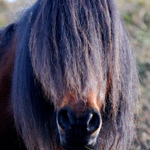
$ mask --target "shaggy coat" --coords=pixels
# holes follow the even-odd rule
[[[73,92],[77,101],[83,101],[86,105],[87,99],[91,89],[97,98],[95,103],[101,103],[98,107],[102,122],[102,126],[95,145],[92,150],[126,150],[130,145],[134,135],[134,111],[136,106],[138,93],[138,80],[134,56],[130,46],[128,35],[125,27],[115,5],[114,0],[39,0],[22,15],[20,20],[0,31],[0,123],[0,150],[15,149],[21,150],[25,149],[30,150],[63,150],[60,143],[59,134],[56,121],[57,112],[61,107],[63,99],[68,91]]]

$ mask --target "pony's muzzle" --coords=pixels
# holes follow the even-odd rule
[[[61,144],[64,148],[69,149],[86,149],[86,147],[93,147],[95,144],[97,140],[98,135],[100,130],[101,124],[101,120],[100,113],[97,111],[93,109],[90,109],[88,110],[80,116],[77,116],[75,112],[68,107],[64,107],[60,109],[57,114],[57,124],[59,133],[60,141]]]

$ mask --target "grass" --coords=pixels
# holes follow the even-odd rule
[[[86,146],[84,147],[89,150],[94,150]]]

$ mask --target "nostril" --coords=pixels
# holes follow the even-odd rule
[[[74,120],[76,120],[75,115],[70,109],[64,108],[60,110],[57,115],[57,122],[59,125],[63,130],[68,130],[72,128],[72,124],[75,124],[76,121]]]
[[[98,125],[99,121],[99,115],[95,113],[96,114],[93,114],[89,123],[89,125],[94,126],[94,125]]]
[[[87,123],[87,130],[91,133],[92,133],[98,129],[100,125],[100,115],[96,112],[92,113],[89,117],[89,119]]]
[[[70,127],[70,123],[68,115],[68,111],[66,110],[61,110],[58,112],[57,121],[58,123],[61,128],[65,130],[69,128]]]

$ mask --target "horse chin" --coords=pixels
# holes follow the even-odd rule
[[[97,137],[98,136],[91,137],[87,137],[83,138],[82,136],[82,139],[79,137],[75,139],[71,139],[73,138],[71,136],[67,138],[63,137],[60,137],[60,143],[62,147],[66,150],[90,150],[88,149],[93,150],[94,146],[96,145]]]
[[[66,150],[93,150],[93,147],[89,146],[61,146]]]
[[[67,143],[60,145],[66,150],[90,150],[88,149],[93,150],[94,146],[95,146],[95,144],[91,145],[79,143],[74,142],[76,143]]]

